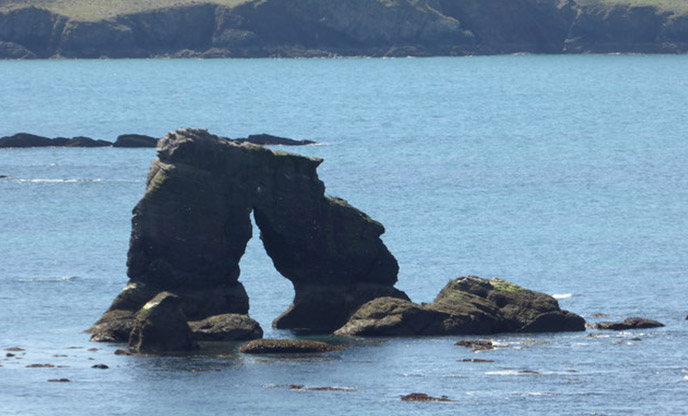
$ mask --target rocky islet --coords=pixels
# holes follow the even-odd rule
[[[501,280],[467,276],[450,281],[431,304],[415,304],[395,286],[399,265],[380,238],[385,227],[341,199],[327,196],[316,170],[323,160],[272,150],[253,144],[227,140],[199,129],[180,129],[169,134],[158,143],[158,157],[149,170],[146,193],[134,210],[128,262],[129,283],[98,322],[90,328],[93,341],[128,342],[134,352],[193,349],[197,340],[230,340],[261,338],[263,329],[248,316],[248,297],[239,279],[239,261],[252,234],[250,216],[253,212],[263,245],[278,271],[292,282],[296,293],[291,306],[273,322],[274,327],[350,336],[390,336],[488,334],[503,332],[548,332],[585,330],[585,321],[580,316],[560,309],[556,298]],[[177,336],[159,335],[166,347],[145,348],[147,334],[162,334],[168,325]],[[152,318],[169,315],[175,322]],[[166,313],[153,313],[164,306]]]
[[[501,279],[484,279],[474,276],[465,276],[451,281],[443,288],[431,304],[417,304],[404,300],[385,298],[374,299],[359,309],[344,326],[334,333],[341,335],[378,336],[448,335],[491,334],[505,332],[542,332],[585,331],[585,322],[582,317],[559,308],[558,301],[552,297],[543,293],[532,291]]]
[[[407,298],[404,293],[394,288],[398,270],[397,262],[379,238],[384,231],[383,226],[341,199],[324,196],[324,186],[317,176],[316,169],[321,160],[271,150],[252,144],[229,141],[203,130],[183,129],[168,134],[158,145],[159,159],[153,162],[148,178],[147,192],[134,210],[128,263],[129,283],[98,322],[90,330],[95,341],[125,341],[131,339],[139,311],[154,297],[165,291],[179,296],[179,305],[188,321],[206,321],[197,325],[197,334],[214,325],[208,323],[208,318],[229,314],[247,315],[249,299],[239,279],[239,261],[252,234],[250,215],[253,211],[266,250],[278,270],[294,283],[295,297],[291,307],[275,320],[275,327],[332,332],[343,324],[356,309],[369,300],[382,296]]]
[[[635,329],[644,329],[664,327],[663,323],[651,319],[636,317],[631,317],[621,321],[616,322],[610,321],[605,321],[596,323],[591,325],[592,328],[603,330],[615,330],[617,331]]]

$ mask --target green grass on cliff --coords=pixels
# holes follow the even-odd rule
[[[652,6],[657,8],[662,11],[674,13],[678,15],[688,14],[688,0],[574,0],[579,4],[587,6],[610,7],[622,5],[621,6],[625,5],[637,7],[642,6]]]
[[[92,21],[110,18],[123,15],[171,7],[200,4],[217,4],[232,7],[247,2],[251,0],[0,0],[0,11],[31,6],[43,8],[74,19]]]
[[[252,0],[0,0],[0,12],[12,9],[30,6],[40,7],[79,20],[86,20],[91,21],[105,19],[123,15],[171,7],[200,4],[216,4],[231,7],[245,3]],[[679,15],[688,14],[688,0],[573,0],[582,5],[606,8],[619,5],[640,6],[654,6],[662,11],[675,13]],[[375,0],[389,6],[397,4],[402,0]],[[413,3],[421,2],[424,0],[404,0]]]

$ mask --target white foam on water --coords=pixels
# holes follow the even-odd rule
[[[558,300],[561,299],[567,299],[572,297],[574,295],[570,293],[566,293],[568,294],[554,294],[551,296]]]
[[[97,178],[99,179],[19,179],[15,182],[22,183],[78,183],[97,182],[101,182],[104,180]]]
[[[522,371],[518,370],[498,370],[496,371],[489,371],[485,372],[485,375],[508,376],[529,375],[520,372]]]
[[[61,276],[63,277],[51,278],[36,278],[20,279],[21,282],[56,282],[73,281],[78,279],[78,276]]]

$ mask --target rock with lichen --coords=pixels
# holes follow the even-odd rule
[[[408,335],[441,335],[490,334],[504,332],[544,332],[581,331],[585,330],[585,321],[579,316],[559,308],[557,300],[546,294],[526,289],[502,279],[483,279],[472,275],[451,280],[440,292],[432,303],[419,305],[411,302],[387,298],[374,299],[361,307],[346,324],[334,333],[340,335],[375,336]]]
[[[221,341],[240,340],[251,340],[263,337],[263,331],[258,322],[246,315],[236,314],[223,314],[209,317],[203,320],[188,322],[195,338],[199,340]]]

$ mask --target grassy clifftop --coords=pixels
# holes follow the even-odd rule
[[[655,7],[662,11],[672,13],[679,15],[684,15],[688,14],[688,0],[575,0],[578,4],[586,6],[608,7],[619,6],[643,7],[646,6]]]
[[[688,0],[142,0],[0,0],[0,59],[59,58],[227,57],[408,56],[525,53],[688,53]]]
[[[247,2],[251,0],[137,0],[0,0],[0,11],[32,6],[43,8],[70,18],[85,21],[95,21],[114,17],[170,7],[175,7],[200,4],[214,4],[233,7]]]

